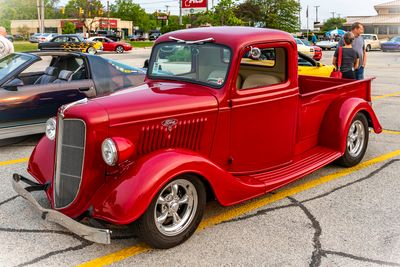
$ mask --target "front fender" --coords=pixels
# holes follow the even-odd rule
[[[346,146],[347,133],[353,118],[358,112],[362,112],[367,118],[369,126],[373,128],[375,133],[379,133],[382,132],[382,128],[375,113],[369,103],[363,99],[359,98],[351,98],[343,100],[338,100],[331,104],[326,113],[320,130],[319,143],[322,145],[344,153]]]
[[[184,173],[189,173],[203,177],[210,185],[218,201],[223,205],[231,205],[265,193],[265,184],[248,177],[244,179],[238,179],[200,155],[193,152],[181,149],[172,150],[172,149],[153,152],[144,157],[137,162],[133,163],[129,169],[116,179],[104,185],[96,194],[92,202],[94,205],[92,216],[95,218],[102,219],[117,224],[127,224],[133,222],[143,214],[155,196],[162,188],[166,184],[172,179]]]

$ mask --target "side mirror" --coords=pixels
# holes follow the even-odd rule
[[[149,65],[149,59],[146,59],[144,62],[143,68],[148,69]]]
[[[319,67],[321,67],[321,63],[320,62],[316,62],[316,66]]]
[[[18,78],[16,78],[7,83],[2,86],[5,90],[12,91],[17,91],[19,86],[23,86],[24,84],[22,80]]]

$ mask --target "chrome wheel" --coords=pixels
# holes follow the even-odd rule
[[[96,52],[97,52],[95,48],[91,47],[90,46],[87,50],[87,53],[92,54],[96,54]]]
[[[116,46],[116,52],[119,53],[123,53],[124,52],[124,48],[122,46],[118,46],[117,48]]]
[[[154,212],[154,219],[156,227],[163,235],[170,236],[175,236],[186,230],[195,216],[198,204],[198,196],[196,188],[190,181],[183,179],[179,179],[173,181],[163,188],[156,201]]]
[[[365,135],[365,130],[364,125],[361,121],[357,120],[355,120],[351,125],[349,131],[348,130],[347,143],[347,150],[350,156],[355,158],[359,156],[362,151],[364,147]]]

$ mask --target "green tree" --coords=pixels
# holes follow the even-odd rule
[[[243,21],[239,18],[236,15],[234,11],[236,9],[236,5],[234,1],[232,0],[220,0],[217,6],[214,7],[214,25],[229,25],[227,26],[243,25]]]
[[[65,23],[62,29],[62,33],[65,34],[72,34],[76,32],[76,28],[75,24],[69,21]]]
[[[340,18],[330,18],[324,22],[322,29],[323,31],[327,31],[332,30],[336,28],[340,29],[341,27],[342,29],[343,25],[346,21],[346,19]]]
[[[149,14],[146,14],[145,10],[131,0],[116,0],[111,6],[110,11],[111,9],[111,16],[120,18],[123,20],[133,21],[134,26],[138,26],[141,30],[146,31],[151,30],[149,29],[154,29],[157,22],[153,16]]]
[[[29,32],[30,34],[29,30],[30,30],[28,26],[26,25],[21,26],[23,27],[18,27],[17,32],[17,33],[21,35],[25,38],[28,39],[29,37]]]
[[[104,12],[104,8],[100,0],[70,0],[65,6],[65,17],[70,18],[78,18],[79,20],[87,31],[95,30],[93,26],[98,20],[94,18],[101,16],[99,15]]]
[[[298,22],[298,15],[300,8],[300,3],[296,0],[247,0],[238,6],[236,12],[236,13],[241,19],[254,26],[255,25],[269,28],[278,29],[289,32],[293,32],[299,30],[300,26]]]

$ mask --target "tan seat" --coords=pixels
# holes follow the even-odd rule
[[[245,89],[260,87],[281,83],[281,79],[276,76],[268,74],[252,74],[248,76],[247,76],[243,83],[241,90]]]

